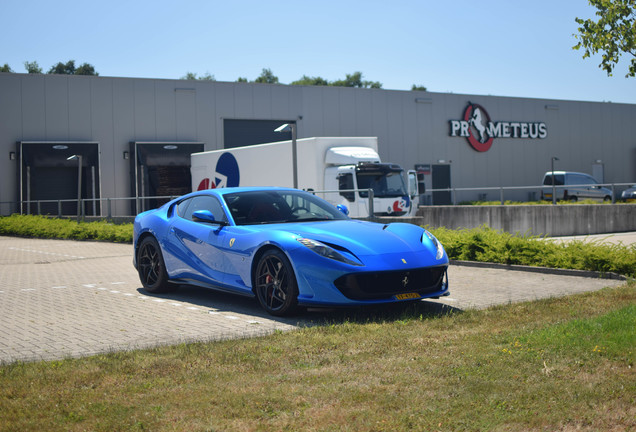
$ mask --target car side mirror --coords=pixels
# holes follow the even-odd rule
[[[226,225],[225,221],[217,221],[212,213],[208,210],[198,210],[192,213],[192,217],[193,221],[198,222],[204,222],[222,225]]]
[[[344,205],[340,204],[336,206],[337,209],[345,215],[348,216],[349,214],[349,209]]]

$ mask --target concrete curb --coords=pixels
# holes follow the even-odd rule
[[[503,270],[521,271],[548,274],[596,278],[619,280],[629,280],[626,276],[611,272],[601,272],[581,270],[552,268],[518,265],[513,265],[496,263],[468,261],[454,260],[450,260],[450,264],[453,265],[469,267],[488,268]]]

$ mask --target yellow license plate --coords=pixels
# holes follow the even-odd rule
[[[418,299],[422,297],[419,294],[415,293],[402,293],[404,294],[399,294],[394,297],[398,300]]]

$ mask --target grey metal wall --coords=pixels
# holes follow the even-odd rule
[[[533,185],[539,183],[544,172],[549,170],[551,156],[558,156],[557,169],[590,172],[596,160],[603,160],[606,182],[636,182],[636,105],[385,90],[194,81],[18,74],[0,73],[0,202],[15,201],[18,193],[17,176],[18,160],[9,160],[9,152],[16,151],[16,141],[82,141],[99,142],[101,151],[101,197],[130,196],[130,168],[123,155],[131,141],[204,142],[206,151],[223,147],[223,119],[288,119],[297,121],[299,138],[314,136],[378,136],[381,158],[412,169],[415,164],[433,164],[440,160],[451,161],[452,186],[456,187]],[[475,152],[462,137],[449,137],[449,120],[460,119],[469,101],[483,105],[493,121],[546,122],[548,133],[547,139],[495,139],[492,148],[484,153]],[[528,192],[520,192],[507,198],[526,199]],[[477,193],[461,195],[460,199],[476,199]],[[494,194],[487,198],[498,199]]]

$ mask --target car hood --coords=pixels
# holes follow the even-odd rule
[[[381,253],[385,254],[396,253],[403,253],[409,251],[421,250],[423,229],[415,225],[402,223],[382,224],[356,220],[338,220],[334,221],[310,222],[269,225],[268,229],[287,232],[299,236],[342,247],[359,256]]]

